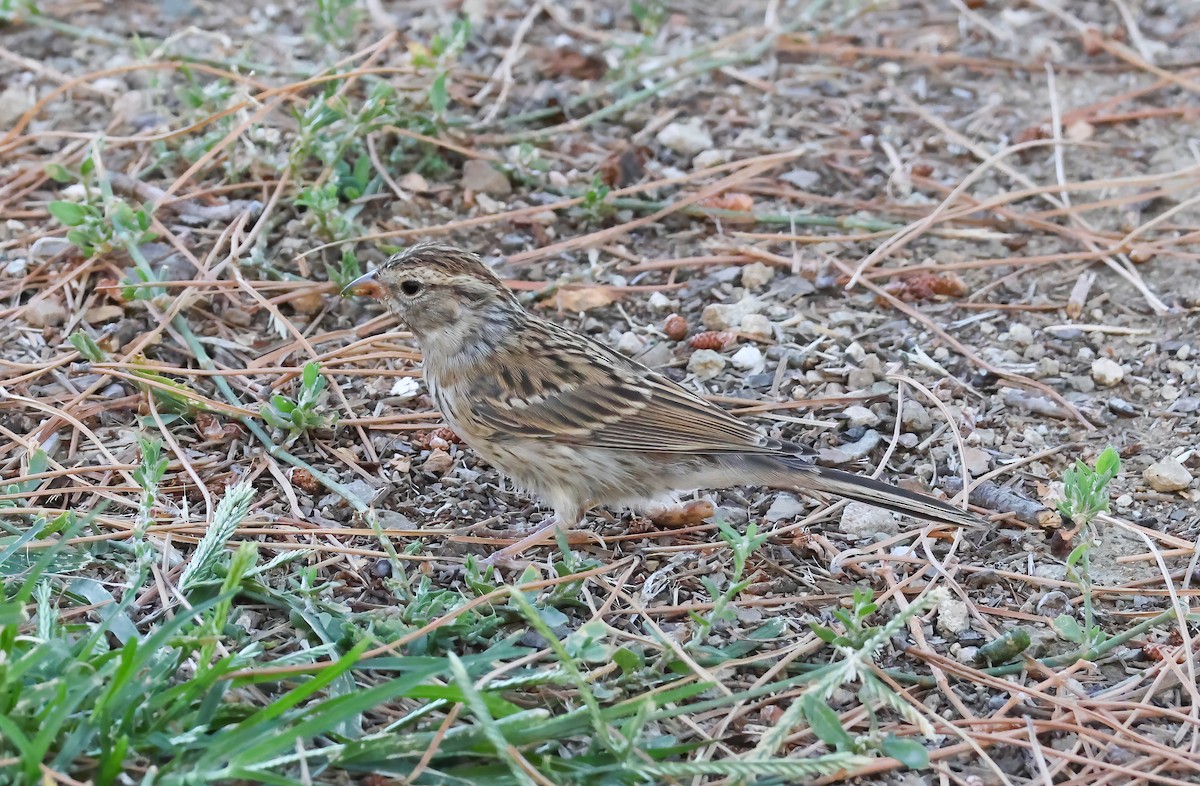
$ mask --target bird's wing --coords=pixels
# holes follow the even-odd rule
[[[500,365],[490,379],[474,382],[481,395],[469,405],[474,426],[491,430],[493,438],[507,436],[626,451],[670,453],[773,453],[810,454],[809,450],[771,439],[709,402],[668,379],[598,343],[547,322],[540,323],[547,328],[544,352],[524,358],[522,363]]]

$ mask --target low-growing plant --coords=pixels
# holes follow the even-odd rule
[[[1060,513],[1076,525],[1081,526],[1090,523],[1096,516],[1109,510],[1109,484],[1120,472],[1120,458],[1116,450],[1109,446],[1097,457],[1094,470],[1079,459],[1063,473],[1063,497],[1057,506]]]
[[[303,367],[298,395],[295,400],[280,394],[273,395],[269,402],[260,409],[260,415],[270,426],[289,432],[291,437],[317,429],[326,427],[330,422],[329,418],[323,411],[326,382],[321,373],[319,363],[309,362]]]

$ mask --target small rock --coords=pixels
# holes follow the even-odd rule
[[[635,355],[642,351],[645,347],[645,341],[635,333],[631,331],[625,331],[621,336],[617,344],[618,351],[626,355]]]
[[[695,169],[703,169],[722,164],[728,162],[731,158],[731,151],[723,149],[711,149],[703,151],[696,155],[692,162]]]
[[[910,431],[918,433],[925,433],[932,428],[933,422],[931,417],[925,408],[910,398],[904,401],[901,420],[903,426]]]
[[[28,267],[28,260],[23,257],[17,257],[7,262],[3,270],[4,274],[9,276],[18,277],[23,276]]]
[[[124,315],[124,311],[121,307],[114,305],[104,305],[88,309],[85,313],[85,319],[90,323],[94,324],[111,321],[120,318]]]
[[[963,459],[967,470],[972,477],[977,477],[987,473],[991,467],[991,457],[988,452],[976,447],[966,447],[963,452]]]
[[[792,185],[802,190],[806,190],[817,184],[821,179],[819,174],[813,171],[805,169],[795,169],[780,176],[779,179]]]
[[[1132,496],[1128,494],[1123,494],[1118,496],[1115,502],[1119,509],[1127,509],[1131,507],[1134,501]]]
[[[773,523],[784,520],[791,520],[797,518],[805,512],[805,506],[793,495],[781,494],[775,498],[765,515],[767,521]]]
[[[1038,614],[1047,617],[1053,618],[1071,611],[1071,605],[1068,597],[1065,593],[1055,590],[1046,593],[1037,603],[1036,608]]]
[[[498,197],[504,197],[512,194],[512,187],[506,175],[486,161],[478,159],[470,159],[463,165],[462,186],[465,189]]]
[[[354,496],[369,505],[380,496],[381,490],[360,478],[358,478],[346,484],[346,489]],[[334,497],[339,505],[346,504],[344,500],[340,497]]]
[[[775,274],[775,269],[760,262],[756,262],[742,268],[741,275],[741,282],[743,287],[749,290],[754,290],[759,289],[765,286],[771,281]]]
[[[401,189],[417,193],[428,193],[430,189],[429,183],[423,176],[416,172],[410,172],[401,177],[398,182]]]
[[[686,369],[699,380],[704,381],[714,378],[724,369],[726,362],[725,357],[716,351],[709,349],[699,349],[692,353]]]
[[[1021,346],[1029,346],[1033,341],[1033,334],[1031,329],[1027,326],[1021,323],[1015,323],[1009,327],[1008,333],[1011,340],[1015,343]]]
[[[667,310],[673,307],[673,301],[661,292],[655,292],[650,295],[647,302],[650,308],[659,311]]]
[[[435,449],[430,451],[429,455],[422,464],[422,470],[439,476],[443,475],[450,470],[453,465],[453,459],[448,452],[442,449]]]
[[[713,143],[711,135],[701,124],[699,120],[693,120],[688,122],[672,122],[659,131],[656,137],[657,141],[665,147],[682,154],[693,156],[712,147]]]
[[[710,330],[725,330],[737,327],[748,314],[756,314],[762,310],[764,303],[751,296],[747,296],[735,304],[710,304],[703,309],[702,316],[702,323]]]
[[[847,387],[851,390],[864,390],[870,388],[874,383],[876,378],[874,373],[866,369],[852,368],[847,375]]]
[[[56,301],[45,299],[32,301],[23,312],[24,321],[32,327],[43,328],[49,326],[61,325],[66,321],[67,315],[65,308]]]
[[[865,539],[874,537],[881,534],[886,535],[895,534],[899,529],[898,523],[895,517],[887,511],[861,502],[850,502],[843,510],[839,525],[839,529],[844,533],[857,539]]]
[[[843,353],[847,359],[855,363],[860,364],[864,363],[866,356],[866,351],[859,342],[853,340],[846,348]]]
[[[746,345],[737,351],[730,359],[734,367],[740,370],[755,373],[762,371],[765,366],[765,360],[761,351],[755,345]]]
[[[746,336],[757,340],[770,341],[773,337],[773,327],[771,321],[764,315],[755,313],[746,315],[741,319],[738,330]]]
[[[402,403],[410,400],[416,397],[420,391],[420,385],[416,378],[410,377],[398,377],[389,392],[389,396],[399,400],[395,403]]]
[[[1188,469],[1177,460],[1171,457],[1166,457],[1151,465],[1143,473],[1143,477],[1154,490],[1162,492],[1180,491],[1186,489],[1191,483],[1192,477]]]
[[[1123,379],[1125,372],[1121,365],[1106,357],[1100,357],[1093,361],[1091,368],[1091,374],[1096,383],[1105,387],[1110,387],[1116,385]]]
[[[864,459],[873,450],[881,443],[882,437],[876,429],[868,429],[857,442],[842,444],[832,448],[820,448],[818,454],[821,462],[831,464],[846,464]]]
[[[937,604],[937,618],[935,626],[938,631],[949,637],[955,637],[969,629],[970,618],[968,607],[963,601],[950,597],[945,597]]]
[[[843,410],[843,414],[847,419],[848,424],[851,428],[858,427],[868,427],[877,425],[880,421],[880,417],[871,410],[863,406],[857,405],[853,405]]]
[[[13,83],[0,94],[0,127],[8,127],[14,124],[22,115],[37,103],[37,91],[33,85],[19,86]]]

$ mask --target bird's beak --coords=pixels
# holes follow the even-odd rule
[[[380,298],[384,295],[384,286],[377,280],[378,268],[368,272],[357,278],[342,289],[341,294],[344,297],[353,295]]]

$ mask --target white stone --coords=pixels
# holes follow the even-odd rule
[[[899,528],[897,520],[890,512],[874,506],[859,502],[850,502],[843,510],[839,525],[839,529],[844,533],[859,540],[873,537],[879,534],[889,535],[898,532]]]
[[[739,326],[740,331],[748,337],[764,341],[773,339],[773,327],[771,322],[766,316],[759,314],[748,314],[741,318]]]
[[[945,597],[937,604],[937,619],[934,627],[941,633],[947,636],[956,637],[970,628],[970,617],[968,607],[963,601],[950,597]]]
[[[757,262],[744,266],[741,271],[741,282],[743,287],[749,290],[757,290],[767,285],[773,278],[775,274],[775,269],[760,262]]]
[[[726,363],[725,357],[716,351],[707,349],[700,349],[693,352],[688,363],[687,370],[699,380],[706,381],[715,377],[723,371]]]
[[[730,150],[720,149],[703,150],[693,158],[693,165],[695,169],[703,169],[729,162],[731,155]]]
[[[641,352],[645,348],[645,343],[643,339],[635,333],[631,331],[625,331],[621,336],[617,344],[617,349],[622,353],[628,355],[635,355]]]
[[[661,292],[653,292],[648,299],[648,303],[649,307],[657,311],[662,311],[672,309],[674,304],[673,301]]]
[[[737,351],[730,359],[731,363],[737,369],[751,373],[757,373],[762,371],[765,366],[765,360],[762,352],[755,345],[746,345]]]
[[[711,135],[702,125],[698,119],[686,122],[672,122],[659,131],[656,137],[657,141],[664,146],[676,152],[686,155],[693,156],[712,147],[713,143]]]
[[[1033,332],[1029,327],[1021,323],[1015,323],[1009,327],[1008,333],[1011,340],[1015,343],[1022,346],[1029,346],[1033,341]]]
[[[710,304],[703,309],[701,320],[704,326],[710,330],[727,330],[738,326],[747,314],[756,314],[762,310],[764,304],[755,297],[747,295],[735,304]]]
[[[802,502],[792,495],[780,494],[774,500],[765,515],[767,521],[773,523],[784,520],[789,520],[797,518],[804,513],[805,507]]]
[[[867,427],[877,425],[881,419],[873,411],[866,407],[858,405],[852,405],[843,410],[843,414],[846,416],[849,426],[853,428],[858,427]]]
[[[1171,457],[1166,457],[1154,463],[1143,472],[1143,477],[1154,490],[1162,492],[1180,491],[1188,488],[1192,481],[1192,477],[1188,469],[1177,460]]]
[[[417,396],[420,390],[420,384],[417,379],[410,377],[399,377],[390,389],[390,396],[398,398],[403,402],[411,399]]]
[[[1125,372],[1121,365],[1106,357],[1100,357],[1093,361],[1091,367],[1091,374],[1096,383],[1102,386],[1108,387],[1116,385],[1123,379]]]

